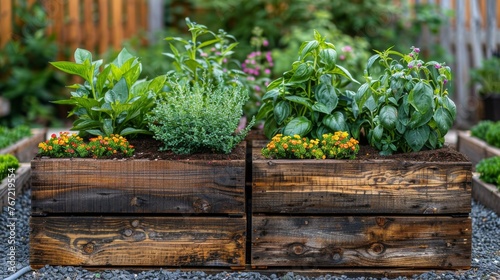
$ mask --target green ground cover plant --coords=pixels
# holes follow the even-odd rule
[[[476,166],[476,170],[480,175],[480,179],[485,182],[491,184],[493,184],[497,186],[498,190],[500,190],[500,158],[499,156],[495,156],[493,157],[487,158],[480,160]]]
[[[6,154],[4,155],[0,155],[0,181],[7,177],[9,173],[13,173],[11,171],[16,169],[20,166],[19,162],[16,157],[10,154]]]

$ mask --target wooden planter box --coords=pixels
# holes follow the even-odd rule
[[[10,146],[0,149],[0,154],[11,154],[15,156],[20,162],[30,162],[38,152],[38,144],[46,140],[46,129],[32,129],[32,136],[22,139]]]
[[[481,202],[485,206],[491,209],[500,215],[500,192],[496,186],[488,183],[486,183],[479,179],[479,175],[474,175],[472,183],[472,197],[476,200]]]
[[[485,158],[496,156],[500,156],[500,149],[495,147],[491,146],[484,141],[476,137],[471,136],[469,131],[457,131],[457,149],[468,157],[472,163],[473,167],[481,160]]]
[[[279,267],[287,267],[299,269],[351,268],[379,270],[388,269],[468,269],[471,265],[471,194],[472,175],[470,162],[428,162],[384,160],[271,160],[263,158],[260,153],[265,142],[258,144],[253,142],[252,169],[251,263],[253,267],[272,269]]]
[[[32,216],[30,222],[30,263],[32,267],[41,267],[47,264],[98,267],[131,267],[135,266],[150,267],[156,266],[167,267],[244,267],[246,248],[245,159],[238,160],[225,161],[181,160],[177,161],[155,160],[37,159],[32,160]]]
[[[15,177],[11,178],[8,177],[3,179],[0,183],[0,214],[3,210],[3,206],[9,206],[8,202],[10,197],[12,202],[14,199],[14,203],[18,203],[17,198],[22,194],[25,189],[29,188],[30,184],[30,177],[31,169],[29,163],[24,163],[15,171]],[[9,183],[11,184],[9,187]]]

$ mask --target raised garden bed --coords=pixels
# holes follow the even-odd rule
[[[484,141],[476,137],[471,136],[469,131],[457,131],[457,149],[468,157],[474,166],[482,159],[487,158],[494,156],[500,156],[500,149],[495,147],[491,146]]]
[[[46,135],[47,129],[32,129],[32,136],[22,139],[10,146],[0,149],[0,154],[11,154],[15,156],[20,162],[30,162],[37,153],[38,151],[38,144],[46,139]]]
[[[272,160],[263,158],[259,152],[266,142],[254,143],[252,157],[251,263],[253,267],[272,269],[283,267],[298,269],[336,269],[349,268],[381,270],[389,268],[406,269],[468,269],[471,265],[471,220],[469,216],[471,204],[472,165],[463,156],[461,161],[438,160],[445,154],[440,154],[432,161],[411,160],[411,155],[405,159],[309,160]]]
[[[476,200],[481,202],[485,206],[491,209],[500,215],[500,192],[496,186],[488,183],[486,183],[479,179],[479,175],[474,175],[472,183],[472,197]]]
[[[241,267],[245,265],[246,242],[245,189],[245,152],[241,159],[219,160],[186,159],[178,160],[122,159],[51,159],[37,158],[32,161],[32,216],[30,222],[30,265],[35,268],[47,265],[66,265],[96,267]]]
[[[24,163],[15,171],[15,176],[10,178],[8,177],[3,179],[0,183],[0,202],[1,200],[0,214],[3,210],[4,206],[8,206],[9,197],[15,202],[15,200],[25,189],[30,187],[30,177],[31,169],[29,163]]]

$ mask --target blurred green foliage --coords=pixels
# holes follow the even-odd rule
[[[35,126],[59,125],[59,120],[55,105],[49,101],[59,99],[64,89],[64,76],[55,74],[54,69],[48,65],[48,61],[55,60],[58,49],[55,39],[44,32],[49,23],[45,12],[41,4],[37,2],[30,6],[23,0],[16,1],[15,18],[13,29],[13,39],[7,43],[0,52],[0,95],[11,103],[10,115],[0,118],[0,124],[12,127],[23,124]]]

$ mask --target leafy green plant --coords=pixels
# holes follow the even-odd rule
[[[19,162],[16,157],[10,154],[6,154],[4,155],[0,155],[0,181],[8,176],[8,175],[12,170],[16,170],[20,165]]]
[[[496,147],[500,147],[500,122],[493,122],[489,127],[489,128],[486,133],[485,140],[489,145]]]
[[[348,70],[337,64],[337,51],[332,43],[327,42],[325,38],[315,30],[313,40],[304,42],[300,47],[298,60],[292,63],[292,68],[280,77],[269,84],[268,91],[263,97],[263,103],[258,112],[257,119],[265,119],[264,128],[265,135],[270,138],[277,134],[290,135],[297,135],[315,138],[320,138],[324,134],[337,131],[348,131],[352,136],[355,131],[354,137],[358,135],[356,127],[352,127],[347,121],[351,118],[355,118],[358,110],[353,99],[354,92],[341,91],[350,82],[355,81]]]
[[[221,29],[216,33],[209,30],[207,26],[193,22],[188,17],[185,20],[191,35],[191,39],[186,39],[182,37],[169,37],[165,38],[169,43],[171,53],[164,53],[167,57],[171,58],[179,76],[186,79],[192,84],[197,84],[208,81],[217,83],[222,82],[234,85],[234,81],[245,74],[240,70],[239,63],[231,57],[233,50],[238,44],[233,36]],[[178,42],[182,47],[175,46]]]
[[[500,69],[500,57],[494,56],[490,58],[482,61],[481,67],[472,69],[470,70],[471,82],[477,83],[481,86],[480,93],[483,95],[496,94],[500,94],[500,72],[497,70]]]
[[[25,125],[21,125],[13,128],[9,128],[5,126],[0,126],[0,149],[4,148],[26,137],[28,137],[32,135],[30,127]]]
[[[154,133],[153,137],[163,143],[162,150],[170,150],[177,154],[191,154],[199,152],[230,153],[235,146],[244,139],[253,122],[240,132],[236,132],[242,113],[242,108],[248,98],[247,91],[241,86],[226,86],[222,84],[213,85],[209,82],[191,85],[186,83],[170,81],[171,90],[164,95],[159,95],[157,99],[157,105],[147,118],[150,130]]]
[[[453,124],[456,114],[456,106],[449,97],[446,86],[452,77],[450,68],[444,64],[433,61],[425,62],[418,57],[420,50],[414,47],[410,53],[404,54],[390,49],[377,53],[368,60],[366,74],[366,82],[357,90],[356,101],[362,112],[358,117],[361,122],[369,144],[378,149],[384,155],[401,152],[419,151],[423,149],[433,149],[441,147],[444,143],[444,137]]]
[[[479,122],[470,129],[471,136],[477,137],[478,138],[484,141],[486,141],[486,136],[489,130],[494,124],[496,122],[494,122],[490,120],[484,120]]]
[[[480,179],[485,182],[488,183],[496,185],[499,190],[500,190],[500,156],[493,156],[495,157],[485,158],[478,162],[476,166],[476,170],[480,175]]]
[[[347,132],[338,131],[333,134],[331,133],[322,135],[322,140],[318,139],[311,139],[297,135],[291,136],[284,136],[280,134],[275,135],[267,145],[262,150],[262,155],[267,158],[287,158],[308,159],[312,158],[319,159],[354,159],[359,150],[358,140],[351,138]]]
[[[50,63],[55,67],[64,72],[78,76],[84,79],[84,83],[68,86],[73,90],[69,99],[56,101],[53,103],[70,105],[74,107],[70,112],[69,116],[75,115],[77,118],[73,124],[72,130],[80,131],[81,136],[95,135],[108,136],[112,134],[126,135],[149,134],[144,116],[154,107],[154,94],[161,92],[168,76],[158,76],[152,80],[138,79],[141,72],[141,64],[138,58],[129,53],[126,49],[122,49],[113,62],[104,65],[101,72],[102,60],[92,61],[92,55],[89,51],[78,48],[74,54],[75,62],[63,61]]]
[[[90,138],[89,142],[87,143],[75,133],[71,134],[67,132],[61,132],[59,137],[55,134],[51,135],[50,139],[43,142],[39,143],[38,147],[40,156],[47,156],[57,158],[67,158],[80,157],[84,158],[89,157],[98,158],[121,155],[128,157],[132,156],[134,152],[134,147],[128,143],[127,139],[122,136],[112,134],[109,136],[104,137],[99,135],[98,137]]]

